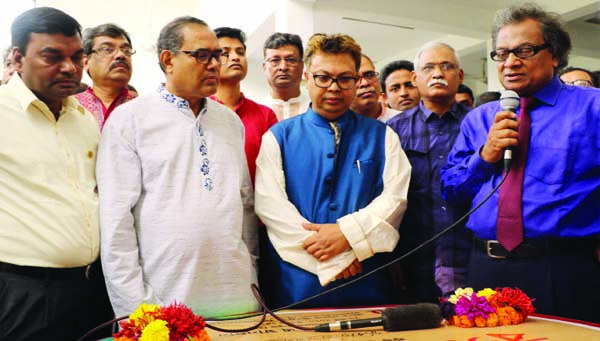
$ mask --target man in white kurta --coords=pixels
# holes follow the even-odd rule
[[[256,282],[255,262],[257,253],[256,220],[253,210],[252,190],[244,152],[244,128],[236,113],[205,97],[216,91],[220,63],[218,42],[213,32],[199,19],[177,18],[164,28],[160,35],[175,31],[182,36],[181,46],[168,46],[173,40],[159,40],[160,61],[168,81],[155,93],[143,96],[117,108],[105,125],[99,151],[97,172],[100,196],[101,234],[101,253],[109,295],[117,316],[129,314],[142,302],[166,305],[176,300],[189,306],[196,312],[208,317],[255,311],[258,307],[249,285]],[[208,55],[189,55],[180,51],[198,51],[199,48],[209,51]]]

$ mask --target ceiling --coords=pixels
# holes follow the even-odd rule
[[[266,84],[261,66],[263,41],[274,31],[298,32],[305,42],[314,32],[333,33],[341,32],[353,36],[362,47],[364,53],[371,57],[378,68],[395,59],[413,60],[416,52],[424,43],[434,40],[448,43],[457,50],[466,76],[465,82],[480,92],[486,91],[486,66],[489,62],[487,57],[491,34],[491,24],[495,11],[519,2],[511,0],[268,0],[106,0],[99,2],[83,2],[72,0],[12,0],[19,3],[32,2],[40,6],[53,6],[64,10],[79,20],[84,27],[110,22],[117,23],[129,31],[138,53],[134,57],[134,75],[132,82],[139,90],[154,89],[162,75],[157,65],[154,44],[160,28],[173,18],[183,15],[193,15],[207,21],[211,27],[228,26],[242,28],[248,36],[249,75],[241,85],[248,96],[262,96],[266,94]],[[536,0],[537,4],[548,10],[560,13],[569,26],[575,44],[571,56],[571,64],[595,70],[600,69],[600,0]]]

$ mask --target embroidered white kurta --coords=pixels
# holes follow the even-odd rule
[[[105,125],[99,150],[97,170],[100,200],[101,232],[101,256],[109,295],[117,316],[129,314],[142,302],[166,305],[176,300],[190,306],[194,311],[207,317],[254,311],[258,308],[249,285],[256,282],[255,262],[258,253],[256,219],[253,210],[253,195],[244,153],[244,128],[236,113],[207,98],[205,107],[196,118],[185,101],[167,92],[162,88],[160,92],[140,97],[117,108]]]

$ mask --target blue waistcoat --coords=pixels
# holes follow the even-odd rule
[[[383,192],[383,171],[385,164],[385,145],[386,125],[380,122],[360,116],[349,110],[336,120],[342,135],[336,152],[334,133],[329,121],[309,109],[305,114],[282,121],[271,128],[280,148],[286,184],[286,191],[290,201],[309,222],[322,224],[333,223],[339,218],[364,208]],[[317,276],[282,260],[270,244],[271,269],[275,282],[272,303],[274,307],[282,307],[296,302],[347,282],[347,280],[337,280],[324,287],[320,285]],[[301,307],[332,307],[389,304],[394,303],[395,297],[388,269],[384,269],[347,287],[301,305]],[[392,259],[389,254],[380,253],[362,262],[362,275]]]

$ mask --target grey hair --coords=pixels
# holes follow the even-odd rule
[[[527,3],[514,5],[509,8],[501,10],[496,14],[492,28],[492,32],[493,46],[496,47],[496,40],[500,29],[506,26],[520,23],[528,19],[532,19],[538,22],[545,42],[549,44],[553,56],[558,59],[558,66],[554,69],[557,71],[567,66],[569,54],[572,47],[572,42],[567,28],[565,24],[558,13],[544,11],[541,7],[533,3]]]
[[[160,67],[163,72],[165,71],[164,67],[160,61],[160,56],[161,52],[166,50],[168,51],[177,52],[183,44],[183,39],[182,28],[189,24],[197,24],[208,28],[208,25],[203,20],[190,16],[185,16],[176,18],[170,22],[164,27],[161,30],[156,44]]]
[[[415,57],[414,62],[414,67],[415,69],[419,69],[420,65],[420,58],[423,53],[424,52],[432,49],[441,47],[448,48],[453,54],[456,60],[456,62],[459,68],[461,64],[460,59],[455,50],[453,47],[445,43],[441,42],[432,41],[427,43],[426,43],[420,48]]]

